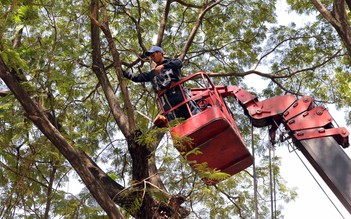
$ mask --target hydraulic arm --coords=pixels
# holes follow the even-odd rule
[[[312,97],[304,96],[299,99],[292,95],[277,96],[261,101],[257,97],[246,91],[235,86],[215,86],[209,79],[205,72],[197,72],[172,85],[171,89],[176,86],[187,86],[187,82],[193,80],[198,87],[190,89],[192,95],[183,94],[184,101],[171,109],[166,110],[162,108],[162,92],[157,95],[163,113],[167,115],[180,106],[186,104],[191,117],[171,129],[172,137],[179,143],[179,137],[191,139],[193,141],[183,142],[177,148],[195,170],[203,164],[207,164],[210,169],[219,170],[230,175],[237,173],[251,165],[253,160],[242,139],[233,117],[224,101],[224,97],[234,96],[242,107],[254,126],[259,127],[269,126],[270,141],[274,144],[279,141],[291,140],[295,147],[300,150],[345,207],[351,213],[351,161],[343,149],[349,147],[349,133],[346,128],[333,126],[333,117],[329,114],[328,109],[322,106],[314,106]],[[190,109],[190,101],[196,102],[201,111],[194,115]],[[217,181],[206,180],[212,178],[207,176],[201,176],[209,184],[216,184]],[[280,126],[284,126],[284,130],[277,139],[276,132]],[[202,153],[192,153],[195,148]],[[207,171],[197,171],[202,174]]]
[[[278,96],[261,101],[258,101],[256,97],[246,91],[235,86],[217,87],[223,97],[230,96],[235,96],[238,101],[245,111],[245,114],[250,117],[252,124],[257,127],[269,126],[270,137],[273,144],[276,140],[276,131],[281,123],[285,128],[284,136],[279,137],[282,142],[285,139],[291,138],[293,143],[303,154],[316,170],[347,210],[351,213],[351,160],[341,147],[345,148],[349,146],[349,141],[348,139],[349,133],[347,129],[342,127],[334,127],[332,123],[333,119],[326,108],[322,106],[314,106],[312,97],[307,96],[297,99],[291,95]]]

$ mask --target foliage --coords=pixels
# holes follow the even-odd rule
[[[257,96],[265,98],[287,93],[298,96],[311,95],[319,102],[336,104],[338,108],[346,108],[350,125],[351,86],[349,58],[335,31],[319,17],[312,5],[305,1],[288,1],[292,9],[316,18],[300,27],[295,24],[280,25],[276,12],[276,1],[256,0],[250,1],[224,0],[220,1],[172,1],[161,45],[169,57],[184,55],[183,76],[198,71],[215,72],[219,77],[211,78],[215,83],[225,85],[237,85],[255,93],[254,85],[244,85],[243,78],[254,71],[271,83]],[[128,187],[132,178],[132,158],[129,153],[126,136],[122,136],[120,127],[116,124],[102,88],[92,70],[92,55],[90,27],[90,1],[75,0],[53,1],[47,0],[19,1],[0,1],[0,56],[10,69],[20,69],[19,79],[26,87],[33,100],[44,108],[64,137],[70,141],[74,147],[83,150],[102,166],[106,167],[114,180]],[[64,188],[77,176],[73,174],[71,166],[45,136],[24,116],[25,112],[13,96],[9,95],[0,98],[0,216],[6,218],[52,218],[56,217],[79,218],[100,217],[105,214],[85,189],[72,195]],[[186,205],[190,208],[192,217],[225,218],[253,218],[253,190],[251,168],[225,180],[214,187],[207,187],[200,178],[224,179],[228,176],[218,170],[212,170],[204,176],[206,164],[201,164],[196,167],[202,171],[194,172],[174,148],[171,137],[166,133],[161,143],[151,155],[156,154],[158,171],[169,194],[183,194],[187,199]],[[138,73],[149,70],[148,60],[141,56],[142,52],[156,42],[166,1],[103,1],[100,10],[105,7],[109,26],[120,57],[123,69]],[[137,144],[153,147],[163,129],[152,130],[152,121],[144,116],[155,117],[158,111],[153,92],[149,84],[136,84],[126,81],[135,116],[136,127],[144,132],[137,140]],[[100,33],[101,56],[105,71],[124,112],[128,111],[117,74],[113,67],[113,58],[106,38]],[[262,160],[258,168],[260,200],[260,217],[266,218],[269,211],[269,197],[267,148],[260,143],[257,152]],[[274,170],[279,196],[283,201],[279,209],[278,215],[284,217],[284,204],[296,198],[295,189],[287,188],[279,173],[279,158],[275,158]],[[233,99],[228,99],[228,105],[233,111],[240,130],[247,144],[251,143],[250,123]],[[184,54],[185,45],[202,9],[213,3],[217,3],[207,11],[192,43]],[[146,192],[159,202],[166,202],[163,190],[151,186]],[[191,139],[173,139],[175,146],[188,143]],[[138,196],[134,201],[135,211],[142,203],[142,197]],[[255,143],[262,139],[263,133],[253,135]],[[0,81],[1,89],[6,89],[4,82]],[[14,45],[15,39],[20,39],[20,44]],[[98,21],[104,22],[101,13]]]

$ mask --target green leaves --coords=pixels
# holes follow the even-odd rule
[[[17,71],[21,69],[30,95],[58,127],[60,132],[76,146],[88,153],[99,163],[103,163],[116,181],[128,184],[131,174],[132,159],[128,153],[125,136],[121,134],[119,124],[112,117],[105,95],[92,71],[92,64],[89,1],[57,1],[46,0],[38,2],[17,0],[12,12],[9,1],[0,1],[5,16],[0,17],[1,34],[0,55],[8,67]],[[312,95],[317,101],[334,102],[339,107],[345,107],[350,116],[351,88],[349,62],[342,44],[332,27],[320,19],[313,19],[302,26],[292,23],[282,27],[276,15],[276,1],[238,1],[224,0],[206,12],[193,41],[184,55],[183,75],[199,71],[230,74],[231,76],[212,78],[219,85],[235,85],[246,88],[242,81],[245,71],[253,69],[264,72],[269,84],[263,92],[257,95],[263,98],[289,93],[297,95]],[[24,209],[40,209],[38,215],[42,216],[45,212],[50,175],[57,166],[52,188],[59,188],[68,181],[69,165],[60,154],[34,126],[24,117],[25,113],[13,96],[9,95],[0,99],[0,159],[6,167],[0,168],[1,206],[8,206],[6,200],[16,194],[19,200],[28,200],[20,205],[15,205],[7,211],[19,212]],[[180,55],[189,41],[189,36],[199,18],[203,2],[190,0],[183,4],[173,0],[166,20],[162,20],[166,1],[103,1],[108,21],[122,64],[122,68],[138,73],[150,70],[148,60],[140,57],[145,49],[159,41],[166,52],[166,57],[176,57]],[[249,169],[229,178],[218,170],[211,170],[204,164],[196,164],[197,172],[192,170],[182,156],[200,153],[196,147],[181,156],[174,146],[182,151],[191,145],[191,139],[166,134],[155,152],[157,156],[157,172],[171,194],[185,194],[189,205],[196,206],[195,210],[206,216],[229,218],[234,215],[244,218],[252,218],[252,177]],[[141,112],[134,114],[138,129],[143,131],[135,143],[155,149],[159,134],[169,129],[150,129],[152,122],[142,114],[152,118],[158,113],[153,92],[148,84],[136,84],[130,81],[127,86],[134,110]],[[49,216],[82,218],[97,215],[102,212],[85,191],[80,196],[70,195],[63,191],[56,190],[50,198],[52,203]],[[124,105],[111,53],[106,40],[101,33],[98,45],[101,49],[102,71],[106,73],[119,103]],[[237,105],[231,104],[245,141],[250,142],[250,125]],[[260,191],[263,198],[267,197],[267,164],[265,159],[259,166]],[[291,8],[299,13],[316,14],[309,1],[289,1]],[[295,190],[285,187],[276,167],[281,198],[287,202],[297,196]],[[144,191],[158,201],[166,202],[166,195],[158,188],[151,187]],[[215,187],[206,187],[201,178],[224,180]],[[138,196],[132,203],[136,210],[140,207],[142,197]],[[263,156],[267,149],[260,144],[258,154]],[[267,203],[262,203],[262,214],[269,211]],[[15,38],[21,41],[17,48],[12,47]],[[161,39],[158,33],[163,24],[165,28]],[[254,136],[256,143],[263,137],[261,133]],[[98,21],[104,23],[101,10]],[[21,185],[27,185],[25,192],[21,192]],[[34,212],[26,212],[28,216]],[[257,86],[252,82],[251,87]]]
[[[14,21],[17,22],[25,24],[32,24],[36,21],[35,20],[39,18],[38,7],[30,5],[23,5],[18,8],[18,9],[15,16],[14,17]]]
[[[8,67],[11,68],[15,69],[22,68],[20,69],[28,70],[27,64],[25,60],[21,59],[20,54],[14,50],[9,49],[5,49],[7,50],[0,51],[0,55],[3,60]]]
[[[198,163],[194,164],[193,165],[194,170],[198,172],[200,178],[202,178],[205,182],[206,184],[211,185],[212,183],[216,184],[215,183],[226,179],[230,177],[230,175],[226,173],[219,171],[215,169],[210,168],[206,162],[202,163]]]

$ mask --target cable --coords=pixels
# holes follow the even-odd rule
[[[276,175],[274,170],[273,173],[273,189],[274,193],[273,194],[274,206],[275,218],[276,216],[277,208],[276,204],[277,205],[276,190]],[[274,164],[275,152],[275,148],[272,149],[274,149],[273,152],[273,162]]]
[[[326,192],[321,185],[317,180],[310,170],[305,163],[301,158],[298,153],[297,153],[295,149],[294,151],[295,153],[298,157],[302,163],[308,171],[315,181],[326,196],[332,204],[336,210],[337,210],[341,217],[345,219],[345,218],[338,208],[335,204],[331,199],[329,195]]]
[[[269,168],[270,184],[270,190],[271,212],[271,218],[273,219],[275,218],[274,203],[274,199],[273,192],[274,188],[273,181],[272,160],[272,148],[271,146],[273,145],[270,145],[269,148]]]
[[[276,218],[277,207],[276,206],[277,202],[276,197],[275,178],[275,175],[273,170],[272,163],[274,163],[274,155],[275,157],[274,148],[274,144],[271,144],[269,147],[268,152],[269,150],[269,181],[271,200],[271,217],[272,219]],[[272,149],[273,151],[273,157],[272,154]]]
[[[270,188],[270,192],[271,210],[271,218],[274,219],[275,219],[277,215],[276,214],[276,178],[275,174],[273,170],[274,161],[275,153],[275,142],[276,144],[275,136],[275,132],[274,130],[274,135],[269,134],[270,141],[269,139],[269,141],[270,143],[268,147],[269,151],[269,170]],[[277,123],[275,122],[276,127],[279,127]],[[272,156],[272,152],[273,150],[273,154]]]
[[[253,129],[253,125],[251,122],[251,142],[252,148],[253,164],[253,169],[254,191],[254,198],[255,214],[255,219],[258,219],[258,207],[257,190],[257,185],[256,174],[255,159],[255,155],[254,140]]]

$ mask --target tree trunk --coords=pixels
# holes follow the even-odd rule
[[[1,58],[0,59],[0,76],[7,86],[20,102],[26,113],[26,115],[57,148],[71,164],[76,171],[100,206],[103,208],[110,218],[123,218],[117,208],[99,182],[97,182],[95,178],[83,163],[84,163],[78,153],[51,123],[43,112],[43,109],[36,105],[20,85],[17,80],[14,72],[10,72],[9,70]]]
[[[53,185],[57,168],[53,163],[51,163],[52,169],[50,173],[49,184],[47,190],[47,200],[45,209],[44,218],[44,219],[48,219],[49,217],[50,205],[51,207],[52,193]]]
[[[132,177],[133,181],[135,181],[139,182],[145,180],[149,178],[148,165],[148,157],[150,157],[151,153],[150,149],[145,145],[141,145],[136,143],[137,138],[140,137],[141,132],[137,131],[127,139],[129,152],[132,158]],[[150,218],[153,214],[152,207],[153,201],[147,194],[142,201],[142,204],[136,216],[136,218],[144,219]],[[142,184],[139,186],[143,186]]]

